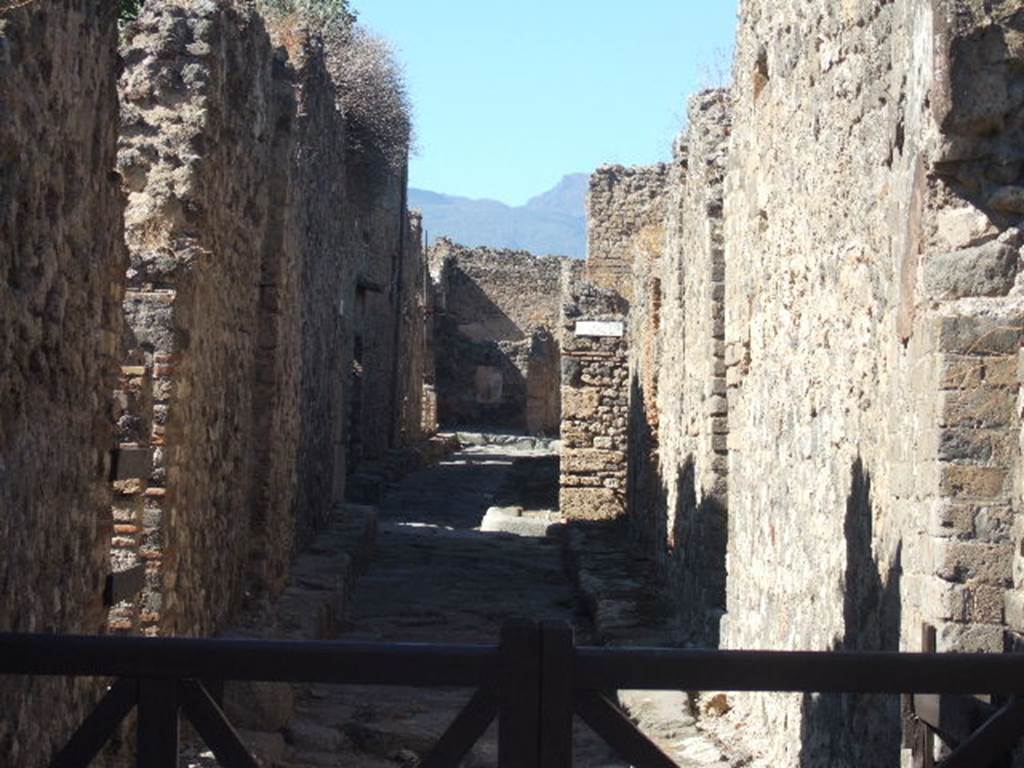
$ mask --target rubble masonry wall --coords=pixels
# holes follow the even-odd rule
[[[113,628],[163,634],[210,634],[218,629],[247,595],[273,594],[283,587],[291,557],[340,506],[351,464],[394,447],[401,435],[400,407],[417,384],[422,354],[399,315],[417,313],[416,275],[423,272],[422,255],[404,209],[404,169],[393,169],[346,146],[345,122],[320,51],[313,40],[276,48],[258,15],[223,2],[195,6],[171,0],[150,3],[130,29],[122,87],[124,110],[120,164],[129,193],[128,240],[133,259],[125,308],[131,332],[125,370],[152,378],[154,472],[144,480],[118,484],[119,557],[147,562],[148,577],[136,623]],[[360,381],[352,374],[357,351]]]
[[[670,167],[666,164],[656,164],[651,166],[627,167],[616,165],[602,166],[591,175],[587,199],[588,219],[588,243],[587,274],[589,280],[599,286],[615,290],[628,300],[632,299],[632,263],[638,248],[650,247],[662,240]]]
[[[118,106],[116,94],[117,31],[115,10],[109,4],[52,2],[44,14],[32,5],[0,13],[0,275],[0,496],[0,632],[96,633],[105,626],[104,587],[110,568],[110,452],[114,445],[112,398],[120,339],[120,308],[125,260],[122,233],[123,200],[114,171]],[[49,750],[68,737],[97,692],[94,681],[4,679],[0,716],[0,752],[9,764],[31,768],[43,764]]]
[[[732,94],[699,96],[692,104],[684,171],[676,171],[662,270],[658,339],[657,414],[633,418],[634,427],[657,423],[657,471],[666,499],[651,492],[630,514],[671,577],[677,602],[698,608],[707,595],[693,579],[701,568],[725,566],[725,615],[682,613],[683,633],[731,648],[919,650],[926,626],[935,629],[939,651],[1000,651],[1017,647],[1020,627],[1019,467],[1016,365],[1024,317],[1016,281],[1019,263],[1022,180],[1019,22],[1012,3],[984,9],[972,2],[909,0],[886,4],[802,4],[744,0]],[[901,758],[899,701],[767,695],[735,698],[733,715],[772,765],[896,764]],[[703,532],[714,531],[724,516],[729,536],[710,564]],[[630,321],[643,334],[651,310]],[[633,463],[642,469],[653,462],[641,455]],[[635,381],[651,377],[642,363]]]
[[[560,415],[560,387],[558,333],[560,325],[562,269],[571,260],[514,251],[467,248],[441,238],[432,248],[430,257],[438,299],[435,318],[438,418],[443,427],[485,426],[521,430],[538,435],[558,435]]]
[[[562,424],[560,467],[560,512],[569,521],[611,520],[622,516],[626,513],[629,388],[629,334],[626,320],[627,304],[617,292],[593,285],[567,269],[564,276],[561,340],[562,353],[561,370]],[[601,323],[604,328],[588,329],[579,323]]]

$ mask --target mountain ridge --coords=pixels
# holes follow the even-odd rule
[[[444,236],[469,247],[486,246],[529,251],[538,254],[553,254],[584,258],[586,254],[586,221],[585,202],[589,174],[567,174],[552,188],[530,199],[523,206],[510,206],[497,200],[468,198],[416,188],[409,188],[409,207],[422,211],[429,244]]]

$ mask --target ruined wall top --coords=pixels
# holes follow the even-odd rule
[[[631,274],[636,245],[648,241],[659,243],[663,238],[663,226],[671,167],[665,163],[648,166],[626,167],[617,164],[600,167],[591,177],[588,197],[588,277],[595,283],[615,290],[628,299],[631,293]]]
[[[543,328],[553,333],[558,327],[563,264],[571,262],[567,257],[551,256],[537,256],[525,251],[494,249],[484,247],[468,248],[441,237],[430,250],[431,277],[440,288],[444,310],[458,322],[464,334],[477,339],[518,341],[528,337],[533,331]]]

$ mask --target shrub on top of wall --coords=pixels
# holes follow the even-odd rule
[[[332,35],[326,39],[329,69],[335,82],[339,102],[346,116],[350,149],[361,152],[379,153],[393,170],[405,165],[412,141],[412,123],[404,72],[389,42],[356,25],[346,35]]]
[[[350,8],[347,0],[258,0],[257,5],[278,41],[290,48],[301,40],[319,39],[325,50],[329,70],[335,85],[338,103],[346,118],[348,148],[366,159],[377,157],[383,160],[391,171],[402,168],[406,162],[412,139],[412,120],[403,68],[398,62],[391,44],[356,23],[356,15]]]
[[[261,13],[273,24],[297,17],[301,18],[307,28],[315,34],[327,34],[339,31],[344,33],[351,29],[355,21],[355,14],[350,10],[348,0],[257,0],[257,6]]]
[[[328,65],[335,83],[338,102],[346,117],[348,148],[367,157],[380,156],[392,171],[404,166],[412,143],[412,121],[404,72],[390,43],[359,26],[347,0],[257,0],[256,5],[278,40],[290,48],[288,42],[311,37],[320,39],[326,51]],[[120,0],[120,21],[126,24],[137,17],[145,0]]]

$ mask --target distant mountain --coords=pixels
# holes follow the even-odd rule
[[[555,254],[584,258],[586,253],[586,224],[585,201],[589,177],[585,174],[574,174],[565,177],[552,189],[531,199],[524,206],[512,207],[497,201],[464,198],[413,188],[409,189],[409,208],[422,210],[425,226],[431,244],[440,236],[446,236],[463,245],[523,249],[539,254]]]
[[[573,217],[580,218],[586,218],[586,197],[589,185],[589,174],[573,174],[566,176],[552,189],[535,197],[528,201],[525,207],[529,209],[562,214]]]

